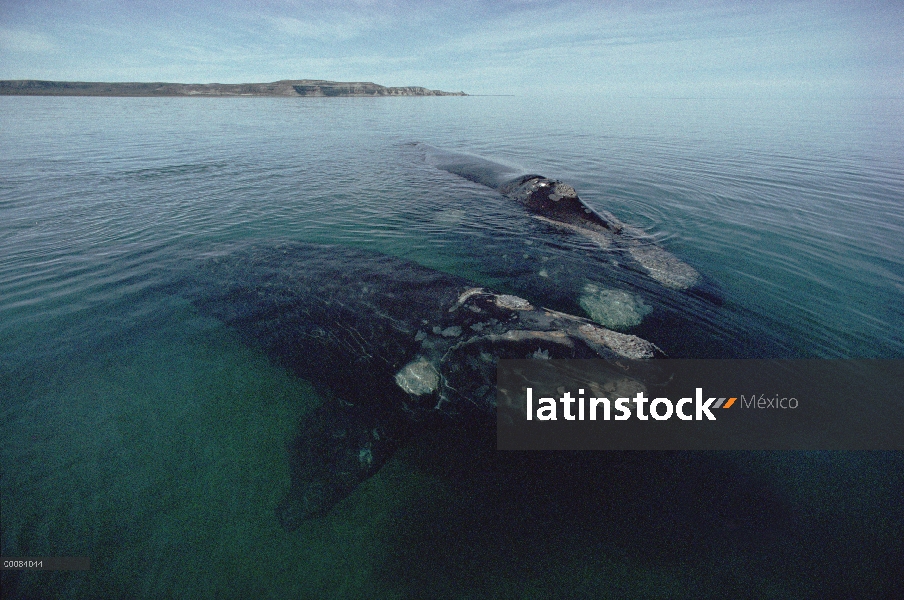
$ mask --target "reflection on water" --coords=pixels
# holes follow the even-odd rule
[[[530,98],[248,99],[3,98],[0,150],[0,424],[3,555],[82,554],[92,557],[91,572],[3,574],[4,596],[139,597],[327,597],[331,596],[470,597],[622,596],[693,596],[692,588],[739,594],[807,596],[817,580],[825,594],[895,596],[889,569],[904,557],[899,454],[627,454],[498,456],[491,431],[427,431],[328,516],[286,536],[272,512],[288,483],[284,445],[302,416],[321,401],[309,386],[268,361],[218,322],[198,315],[179,289],[180,276],[198,254],[235,240],[276,238],[351,245],[411,259],[557,310],[617,322],[619,328],[650,340],[674,357],[904,357],[904,183],[900,123],[848,104],[800,105],[701,100],[542,102]],[[571,183],[588,204],[644,229],[655,241],[700,272],[706,284],[691,292],[666,289],[635,268],[623,249],[600,254],[599,246],[538,221],[492,190],[433,167],[410,141],[471,153]]]

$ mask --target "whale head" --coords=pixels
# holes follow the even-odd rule
[[[499,191],[504,195],[522,203],[533,213],[560,223],[601,229],[614,233],[620,233],[625,225],[611,214],[595,210],[586,204],[578,195],[574,187],[566,183],[538,175],[524,175],[500,185]]]
[[[612,331],[586,319],[532,305],[528,300],[512,295],[495,293],[479,288],[471,288],[460,295],[456,304],[449,308],[457,324],[453,331],[439,330],[431,336],[424,335],[421,351],[395,374],[396,383],[409,398],[404,403],[404,409],[417,418],[432,413],[444,416],[458,416],[467,413],[490,413],[496,408],[496,367],[498,359],[647,359],[661,356],[662,352],[653,344],[639,337]]]

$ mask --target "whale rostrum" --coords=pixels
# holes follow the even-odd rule
[[[571,185],[536,174],[518,175],[515,169],[472,155],[442,150],[420,142],[418,146],[426,152],[430,160],[436,167],[497,190],[503,195],[522,203],[536,219],[552,227],[582,236],[603,250],[624,250],[638,267],[650,277],[666,287],[679,290],[691,288],[698,284],[701,278],[696,270],[656,244],[647,233],[641,229],[624,223],[609,212],[593,208],[585,203]]]
[[[655,345],[636,336],[611,331],[588,320],[534,305],[529,300],[480,287],[470,281],[401,259],[347,247],[287,242],[238,244],[204,255],[191,283],[190,297],[200,313],[217,318],[237,331],[240,338],[298,376],[310,381],[326,400],[317,410],[306,416],[289,450],[291,487],[276,511],[281,525],[291,531],[307,519],[323,515],[354,490],[359,483],[376,473],[416,426],[496,417],[496,361],[501,358],[652,358],[662,354]]]

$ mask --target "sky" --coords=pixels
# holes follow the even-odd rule
[[[268,82],[284,79],[326,79],[340,81],[370,81],[389,86],[413,85],[479,94],[593,93],[632,96],[708,96],[819,95],[904,97],[904,1],[728,2],[680,1],[663,2],[511,1],[255,1],[0,0],[0,79],[36,79],[82,81],[160,81],[190,83]]]

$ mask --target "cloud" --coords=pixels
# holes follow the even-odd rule
[[[8,52],[29,53],[51,53],[57,51],[57,46],[51,39],[44,35],[22,30],[15,30],[4,28],[0,28],[0,49]]]
[[[279,16],[280,17],[268,16],[262,17],[268,22],[280,33],[300,39],[306,39],[324,42],[333,41],[343,41],[358,37],[368,32],[378,29],[380,26],[377,20],[372,17],[349,15],[342,15],[338,18],[326,19],[301,19],[293,17]]]
[[[135,9],[133,4],[93,6],[56,12],[25,2],[0,25],[1,70],[9,77],[33,77],[35,73],[54,72],[67,79],[140,79],[237,82],[312,77],[460,89],[478,93],[629,88],[680,87],[695,90],[708,83],[718,87],[734,82],[743,87],[789,82],[895,81],[904,59],[897,41],[901,20],[893,10],[871,11],[825,7],[812,1],[758,4],[688,0],[673,2],[618,0],[605,3],[565,0],[530,0],[445,2],[434,0],[200,0],[191,11],[181,6]]]

